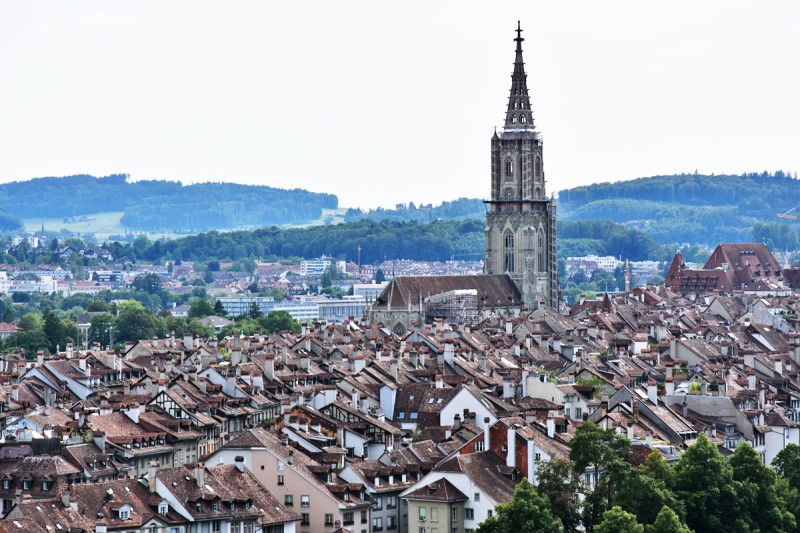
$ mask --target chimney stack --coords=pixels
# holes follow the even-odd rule
[[[652,380],[648,380],[647,387],[647,393],[649,401],[656,405],[658,404],[657,385],[655,381],[651,379]]]
[[[205,484],[204,481],[204,463],[197,463],[195,470],[195,477],[198,488],[203,488]]]

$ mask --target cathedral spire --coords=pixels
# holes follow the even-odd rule
[[[522,51],[522,43],[525,39],[521,37],[522,30],[518,20],[517,36],[514,40],[516,43],[516,50],[514,68],[512,75],[512,81],[504,130],[527,129],[534,129],[533,119],[527,87],[527,77],[525,72]]]

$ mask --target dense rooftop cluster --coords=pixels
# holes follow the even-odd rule
[[[496,505],[510,500],[517,482],[526,476],[535,483],[539,463],[568,458],[570,441],[578,426],[588,420],[626,436],[643,457],[654,448],[672,461],[702,433],[724,450],[732,451],[741,442],[748,441],[767,464],[789,443],[799,444],[800,376],[800,336],[796,332],[796,296],[716,295],[687,299],[663,288],[636,288],[628,294],[577,303],[566,316],[545,308],[504,317],[492,315],[470,324],[450,324],[440,319],[400,335],[383,326],[351,319],[340,324],[306,323],[300,333],[202,338],[155,338],[127,344],[120,354],[95,345],[86,351],[73,348],[31,361],[18,354],[5,355],[0,368],[0,422],[2,426],[2,497],[5,530],[76,528],[84,531],[145,530],[154,523],[165,531],[193,524],[284,524],[287,531],[408,530],[408,515],[418,520],[420,501],[440,501],[459,510],[461,528],[474,530]]]

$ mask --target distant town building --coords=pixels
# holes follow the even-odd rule
[[[665,286],[683,295],[694,295],[712,292],[731,293],[735,291],[774,293],[788,291],[783,282],[783,269],[766,246],[761,243],[741,243],[737,244],[721,244],[716,247],[702,269],[688,269],[680,253],[675,255],[666,277]]]
[[[329,268],[332,262],[331,258],[323,256],[321,258],[317,259],[301,261],[301,267],[300,274],[301,276],[314,275],[321,275]],[[335,261],[336,268],[339,273],[343,274],[347,274],[347,265],[346,261]]]
[[[603,270],[612,273],[621,262],[619,259],[613,256],[607,256],[588,255],[588,256],[566,257],[566,266],[567,272],[575,271],[580,269],[592,272],[596,270]]]

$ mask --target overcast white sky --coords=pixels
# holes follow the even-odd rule
[[[157,1],[111,2],[21,0],[0,2],[0,181],[75,174],[129,173],[133,179],[237,182],[336,193],[342,206],[392,206],[398,202],[435,203],[460,197],[487,197],[489,190],[489,145],[494,125],[501,126],[510,85],[516,20],[522,20],[526,66],[536,125],[545,138],[545,171],[550,192],[588,183],[685,172],[800,171],[800,5],[799,1],[545,2],[365,1],[243,2]]]

